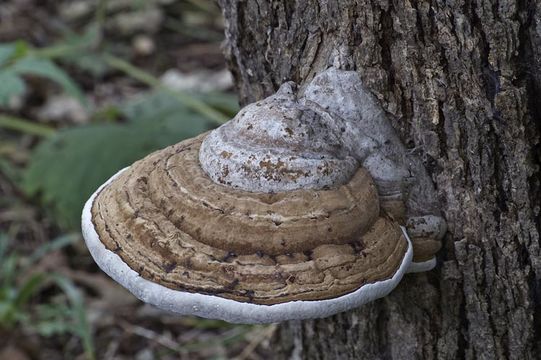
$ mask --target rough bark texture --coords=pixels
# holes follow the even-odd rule
[[[290,80],[305,84],[337,55],[357,71],[391,116],[403,141],[422,156],[437,186],[449,228],[437,269],[427,274],[409,275],[390,296],[358,310],[321,320],[283,324],[276,342],[283,357],[313,359],[414,359],[419,358],[458,359],[538,358],[541,353],[541,288],[540,213],[541,55],[541,4],[534,0],[432,0],[428,1],[346,0],[220,0],[226,20],[226,53],[244,104],[260,99],[274,92],[283,81]]]

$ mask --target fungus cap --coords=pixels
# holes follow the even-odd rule
[[[119,172],[97,190],[85,205],[82,222],[84,238],[93,258],[104,271],[142,300],[169,311],[244,323],[264,323],[329,316],[386,295],[396,286],[411,263],[412,246],[403,228],[380,212],[377,193],[370,175],[360,167],[348,182],[335,188],[299,190],[276,193],[258,193],[241,190],[213,182],[199,166],[198,153],[205,134],[154,153]]]
[[[370,135],[371,128],[361,129],[357,123],[371,117],[354,117],[348,120],[309,99],[296,96],[293,83],[284,83],[276,94],[246,107],[232,120],[213,131],[153,153],[116,174],[93,194],[84,207],[82,220],[83,234],[88,247],[97,264],[114,279],[144,301],[173,312],[244,323],[263,323],[323,317],[353,308],[388,294],[400,281],[404,273],[431,270],[435,265],[434,255],[445,232],[445,224],[440,217],[421,213],[407,216],[405,184],[409,181],[408,161],[394,160],[381,150],[382,145]],[[357,77],[347,76],[354,84],[353,89],[358,89]],[[333,92],[325,90],[320,93],[328,97]],[[402,223],[413,237],[411,241]]]

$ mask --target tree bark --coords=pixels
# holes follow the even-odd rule
[[[448,229],[443,248],[438,255],[438,268],[428,273],[407,275],[392,295],[356,310],[325,319],[282,324],[276,343],[282,357],[312,359],[458,359],[533,359],[541,355],[541,256],[540,245],[541,83],[541,4],[534,0],[432,0],[428,1],[350,0],[220,0],[226,23],[225,51],[244,105],[269,95],[286,79],[305,84],[337,57],[357,71],[388,113],[403,142],[421,156],[437,187]]]

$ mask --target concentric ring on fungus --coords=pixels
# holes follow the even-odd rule
[[[123,262],[145,279],[173,290],[212,295],[241,302],[270,305],[302,300],[311,301],[336,298],[370,284],[390,279],[402,269],[410,245],[399,225],[381,213],[376,188],[369,173],[360,167],[346,184],[325,190],[296,190],[278,193],[259,193],[243,191],[213,182],[199,166],[198,153],[204,134],[156,152],[135,163],[98,192],[91,204],[91,216],[93,228],[106,248],[119,256]]]

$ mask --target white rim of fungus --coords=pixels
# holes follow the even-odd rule
[[[434,257],[429,260],[422,262],[411,262],[410,266],[408,268],[407,273],[413,273],[424,272],[432,270],[436,266],[437,262],[436,258]]]
[[[389,279],[373,283],[366,284],[354,291],[336,298],[320,300],[306,301],[302,300],[270,305],[265,305],[241,302],[216,296],[174,290],[145,279],[132,269],[116,254],[106,248],[99,238],[92,221],[91,209],[95,198],[99,192],[119,175],[128,168],[124,168],[118,172],[96,190],[85,204],[82,215],[82,232],[87,246],[94,260],[103,271],[141,300],[164,310],[183,315],[192,315],[212,319],[219,319],[234,323],[256,324],[327,317],[362,305],[387,295],[397,286],[405,273],[420,271],[417,265],[431,263],[431,269],[435,264],[435,259],[420,263],[412,263],[413,250],[411,241],[404,227],[401,228],[408,243],[408,249],[397,272]]]

